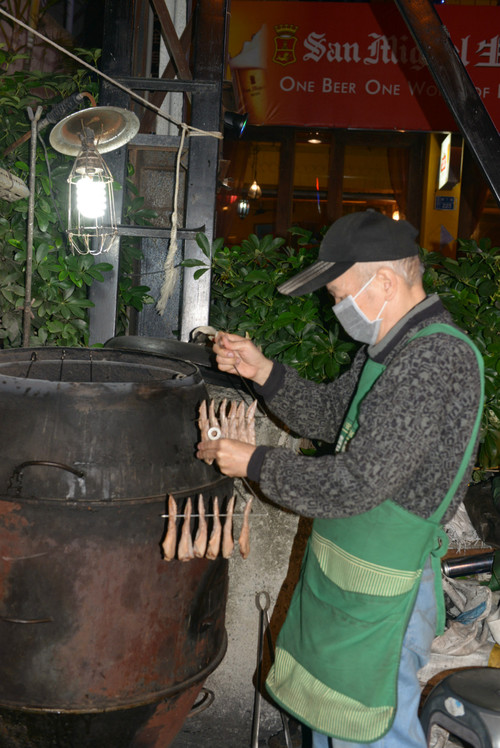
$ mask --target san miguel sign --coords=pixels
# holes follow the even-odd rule
[[[230,68],[241,111],[248,111],[250,124],[348,128],[455,131],[457,127],[397,7],[391,3],[357,3],[232,0],[229,45]],[[438,12],[464,65],[493,121],[500,129],[500,6],[439,6]]]

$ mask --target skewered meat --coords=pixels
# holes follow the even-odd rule
[[[208,438],[208,433],[209,423],[207,411],[207,404],[205,400],[203,400],[199,407],[199,415],[198,424],[201,436],[201,440],[205,442]]]
[[[232,556],[234,549],[234,544],[232,528],[233,524],[233,516],[235,500],[235,496],[232,496],[228,502],[226,513],[226,517],[223,530],[222,545],[222,554],[223,558],[229,558]]]
[[[256,445],[255,426],[255,414],[257,406],[257,400],[254,400],[247,410],[246,417],[246,430],[247,440],[249,444]]]
[[[219,428],[219,422],[215,414],[215,407],[213,399],[212,399],[209,404],[208,412],[209,426],[211,428]]]
[[[255,413],[257,405],[257,400],[253,401],[245,413],[245,401],[240,401],[239,405],[234,401],[230,402],[229,412],[227,409],[227,399],[223,398],[216,416],[214,400],[209,401],[208,408],[206,400],[202,402],[199,409],[198,425],[201,433],[201,440],[205,441],[209,439],[226,438],[237,440],[255,445]],[[212,464],[213,460],[205,460],[208,464]]]
[[[254,497],[250,497],[244,509],[242,526],[238,542],[241,556],[245,559],[247,558],[250,552],[250,520],[249,520],[252,502]]]
[[[192,505],[191,498],[188,498],[184,510],[184,519],[178,549],[178,560],[185,562],[194,558],[193,543],[192,543],[190,522],[191,522]]]
[[[237,424],[237,406],[235,401],[231,401],[228,417],[228,438],[233,439],[238,439]]]
[[[221,438],[228,438],[229,429],[228,425],[227,410],[227,400],[228,399],[224,398],[221,403],[219,410],[219,418],[221,433]]]
[[[218,557],[221,541],[221,534],[222,528],[220,520],[218,501],[217,496],[213,500],[213,525],[206,554],[206,558],[213,560]]]
[[[208,433],[210,426],[209,417],[207,413],[207,404],[205,400],[200,404],[199,411],[199,415],[198,424],[200,431],[201,441],[207,441],[209,437],[208,438]],[[209,465],[213,463],[213,459],[205,459],[204,461]]]
[[[168,522],[167,531],[162,546],[164,560],[169,561],[175,558],[177,535],[177,526],[176,522],[177,518],[177,508],[176,503],[172,495],[169,495],[168,502]]]
[[[247,440],[246,428],[245,413],[245,404],[242,400],[238,406],[236,414],[237,434],[237,438],[239,441],[246,442]]]
[[[204,500],[202,494],[199,494],[198,501],[198,508],[199,520],[198,527],[194,542],[193,549],[195,557],[201,558],[205,556],[207,545],[207,536],[208,538],[207,524],[205,516]]]

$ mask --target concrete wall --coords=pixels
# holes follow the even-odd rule
[[[282,624],[300,568],[300,564],[310,528],[310,523],[277,507],[260,495],[261,499],[254,497],[251,518],[251,551],[247,560],[242,559],[237,549],[229,562],[229,589],[226,620],[228,647],[226,655],[221,664],[207,680],[204,686],[214,692],[214,703],[205,711],[188,719],[172,748],[221,748],[242,748],[250,745],[255,689],[255,681],[260,614],[255,599],[258,592],[267,591],[271,600],[270,615],[273,643]],[[298,451],[300,443],[258,410],[256,416],[256,430],[257,444],[286,446]],[[281,718],[276,706],[269,702],[263,691],[260,726],[261,745],[267,745],[267,738],[281,729]],[[250,494],[239,479],[235,484],[237,495],[234,524],[234,537],[238,538],[244,501]],[[251,396],[209,385],[210,395],[217,403],[224,397],[240,402],[241,396],[250,404]],[[269,655],[265,649],[264,672],[269,669]]]

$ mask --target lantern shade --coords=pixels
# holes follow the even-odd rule
[[[116,149],[129,142],[139,132],[140,122],[137,116],[131,111],[117,107],[104,106],[100,107],[92,107],[70,114],[55,125],[49,136],[50,143],[55,150],[66,155],[77,156],[81,148],[81,133],[85,130],[91,130],[100,153],[105,153]]]

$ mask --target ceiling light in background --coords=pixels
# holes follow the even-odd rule
[[[255,146],[253,152],[253,169],[254,179],[248,191],[248,197],[254,200],[260,198],[262,194],[262,190],[257,181],[257,174],[258,152],[258,146]]]
[[[257,199],[261,197],[262,193],[262,191],[260,187],[257,183],[255,179],[254,180],[248,191],[248,197],[251,199]]]
[[[309,135],[307,142],[311,144],[320,144],[322,143],[322,139],[318,130]]]

